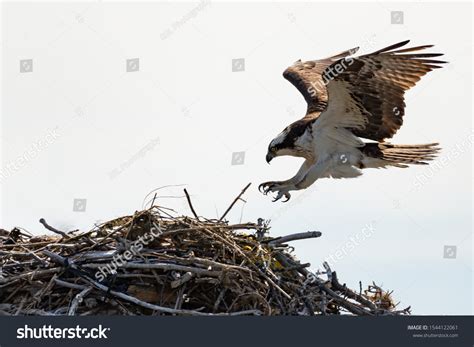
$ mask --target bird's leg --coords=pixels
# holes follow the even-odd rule
[[[324,177],[327,171],[331,169],[331,165],[333,161],[331,156],[327,156],[326,158],[321,158],[307,173],[301,181],[296,184],[294,190],[298,190],[307,188],[313,184],[318,178]]]
[[[295,176],[290,179],[283,181],[271,181],[265,182],[259,185],[259,189],[262,193],[266,195],[270,192],[277,192],[277,195],[273,201],[281,199],[284,195],[286,199],[284,202],[288,201],[291,196],[289,192],[290,190],[294,190],[295,185],[303,179],[308,171],[314,163],[313,161],[307,159],[303,164]]]
[[[265,193],[276,191],[277,195],[273,201],[276,201],[280,199],[284,196],[287,198],[284,202],[288,201],[291,196],[289,191],[305,189],[312,185],[319,177],[324,177],[331,168],[331,162],[332,164],[331,155],[323,159],[318,160],[316,164],[310,167],[310,169],[306,171],[303,178],[297,183],[283,186],[273,185],[270,186]]]

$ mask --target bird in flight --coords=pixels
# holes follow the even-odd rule
[[[299,90],[307,102],[307,111],[304,117],[289,125],[275,138],[270,142],[266,158],[268,164],[274,157],[286,155],[305,158],[301,167],[294,177],[284,181],[271,181],[262,183],[259,188],[265,195],[271,192],[277,193],[273,202],[285,197],[287,202],[290,198],[290,191],[308,188],[318,179],[326,177],[339,178],[351,178],[360,176],[364,168],[383,168],[390,166],[405,168],[410,164],[418,164],[427,165],[426,161],[433,159],[439,150],[438,143],[414,145],[396,145],[385,141],[393,136],[402,124],[405,111],[404,93],[418,82],[423,75],[434,69],[442,67],[445,61],[431,59],[444,54],[436,53],[418,53],[433,46],[427,45],[409,48],[403,48],[410,40],[406,40],[366,55],[351,57],[357,52],[358,47],[325,59],[303,62],[299,60],[284,71],[283,76]]]

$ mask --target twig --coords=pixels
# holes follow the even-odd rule
[[[170,283],[171,288],[176,288],[182,285],[190,280],[194,277],[193,273],[189,272],[186,272],[186,273],[176,280],[175,280]]]
[[[184,192],[186,196],[189,206],[195,218],[199,221],[199,218],[196,212],[195,211],[193,206],[189,195],[186,189],[184,187]]]
[[[58,234],[59,234],[65,238],[69,238],[69,235],[68,235],[64,232],[57,229],[53,227],[48,224],[47,223],[44,218],[41,218],[39,221],[46,229]]]
[[[220,218],[219,221],[222,221],[235,204],[241,197],[249,187],[251,184],[252,183],[248,183],[247,186],[245,186],[241,192],[234,200],[224,213]]]
[[[8,278],[5,280],[0,281],[0,283],[6,283],[13,282],[20,279],[27,279],[31,280],[35,279],[48,275],[60,272],[62,269],[58,267],[54,268],[52,268],[41,270],[35,270],[17,275],[13,278]]]
[[[212,271],[205,269],[200,268],[168,263],[152,263],[148,264],[138,263],[125,263],[122,265],[120,265],[120,268],[129,269],[158,269],[166,271],[171,271],[171,270],[191,272],[197,274],[202,275],[206,275],[212,277],[218,277],[221,275],[221,271]],[[96,269],[101,268],[105,265],[101,264],[91,263],[93,264],[85,264],[81,267]]]
[[[84,297],[91,292],[93,288],[92,287],[88,287],[84,289],[81,292],[76,295],[71,304],[71,306],[69,310],[67,315],[70,316],[76,315],[75,314],[76,310],[78,306],[83,300]]]
[[[153,207],[154,205],[155,200],[157,196],[157,193],[155,193],[152,201],[150,206]]]
[[[341,285],[338,280],[336,272],[332,272],[332,279],[331,283],[333,288],[338,291],[340,291],[346,296],[357,301],[358,302],[366,306],[371,310],[375,312],[377,308],[374,303],[373,303],[369,300],[365,299],[363,296],[356,293],[344,285]]]
[[[160,312],[166,313],[187,315],[196,316],[224,316],[233,315],[231,316],[240,315],[258,315],[262,312],[258,310],[250,310],[238,312],[235,312],[231,314],[205,313],[195,310],[174,309],[166,307],[156,305],[145,302],[138,299],[132,296],[112,290],[108,287],[90,279],[87,280],[97,288],[105,292],[122,299],[136,304],[143,307]]]
[[[309,231],[307,232],[299,233],[288,235],[289,236],[279,237],[271,240],[267,243],[271,246],[278,245],[287,242],[291,241],[305,239],[321,237],[322,233],[318,231]]]
[[[57,285],[72,289],[74,289],[83,290],[89,288],[86,286],[73,283],[72,283],[55,278],[55,282]]]
[[[346,309],[350,312],[357,315],[364,316],[370,316],[375,314],[367,310],[362,307],[340,297],[336,292],[329,288],[328,288],[322,284],[320,284],[320,289],[321,289],[327,293],[332,299],[342,307]]]

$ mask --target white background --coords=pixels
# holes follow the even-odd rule
[[[135,3],[4,3],[2,13],[2,134],[2,187],[1,228],[20,226],[35,234],[46,232],[37,221],[42,217],[57,228],[89,230],[94,223],[141,210],[146,193],[162,185],[186,185],[159,190],[159,203],[185,214],[191,213],[183,197],[182,188],[187,187],[198,213],[207,217],[219,217],[248,181],[254,183],[245,195],[246,205],[238,204],[229,215],[230,222],[253,221],[260,217],[272,220],[272,236],[319,229],[324,235],[319,239],[295,242],[297,257],[316,269],[328,258],[342,281],[354,288],[374,282],[394,291],[394,298],[401,301],[400,308],[411,305],[415,314],[472,314],[472,132],[471,121],[472,67],[471,4],[413,3]],[[291,178],[301,164],[297,158],[276,158],[269,167],[264,160],[268,144],[286,125],[304,115],[306,104],[296,89],[280,76],[284,69],[298,59],[317,59],[360,45],[362,55],[409,38],[413,45],[434,44],[433,52],[445,52],[449,65],[428,75],[406,95],[407,108],[404,125],[391,142],[409,144],[439,141],[444,149],[439,159],[429,167],[366,171],[361,178],[346,180],[320,180],[307,191],[294,193],[290,203],[272,203],[270,197],[261,195],[256,188],[261,181]],[[231,165],[232,152],[246,151],[244,165]],[[126,72],[126,59],[139,58],[139,72]],[[404,11],[404,24],[391,24],[391,11]],[[245,58],[245,71],[232,72],[232,59]],[[33,59],[33,72],[20,73],[20,60]],[[73,212],[73,200],[88,199],[85,212]],[[445,259],[444,246],[457,246],[456,259]],[[12,171],[6,166],[19,162],[27,153],[33,153]],[[45,144],[38,150],[33,149],[38,140]],[[54,130],[58,134],[52,141],[48,133]]]

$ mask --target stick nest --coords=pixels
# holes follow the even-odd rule
[[[170,210],[155,206],[148,209],[95,226],[91,231],[83,233],[78,231],[64,232],[51,227],[42,219],[41,224],[58,235],[32,236],[17,228],[10,231],[0,229],[0,315],[222,315],[328,315],[333,314],[378,315],[409,314],[409,308],[398,311],[390,293],[372,283],[366,290],[352,290],[340,283],[336,274],[325,262],[322,271],[309,272],[309,265],[296,260],[288,241],[321,236],[320,232],[307,232],[276,238],[268,237],[269,223],[260,219],[258,223],[230,224],[225,221],[173,215]]]

